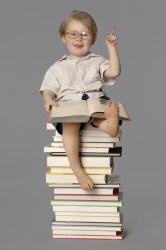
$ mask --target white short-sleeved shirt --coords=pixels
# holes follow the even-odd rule
[[[56,62],[48,69],[46,73],[40,89],[41,94],[43,90],[51,90],[56,96],[56,101],[63,101],[70,100],[81,99],[83,94],[87,93],[89,97],[99,97],[103,95],[102,88],[104,84],[110,85],[114,85],[115,79],[111,78],[105,83],[103,77],[104,72],[109,66],[109,62],[110,61],[99,55],[89,52],[87,56],[81,60],[78,60],[66,55],[64,55],[61,59]]]

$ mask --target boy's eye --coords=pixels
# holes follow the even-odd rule
[[[69,35],[75,37],[77,36],[77,33],[75,32],[70,32]]]
[[[88,33],[84,32],[82,32],[82,37],[88,37],[90,35]]]

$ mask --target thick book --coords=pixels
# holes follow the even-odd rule
[[[76,221],[78,222],[68,221],[56,221],[55,218],[55,216],[52,221],[52,226],[66,226],[64,227],[73,226],[82,226],[95,227],[93,226],[97,227],[108,228],[108,227],[114,229],[114,227],[123,227],[123,217],[121,213],[120,216],[121,218],[119,223],[115,222],[86,222],[84,221],[80,222]]]
[[[104,137],[113,138],[110,135],[104,132],[98,128],[94,129],[88,129],[86,130],[84,129],[79,132],[80,137]],[[116,137],[120,137],[122,133],[122,129],[119,129],[118,134],[117,133]],[[61,136],[60,132],[59,134],[58,132],[59,131],[55,131],[55,136]]]
[[[123,235],[117,236],[118,235],[114,236],[113,235],[111,236],[95,235],[78,235],[80,236],[76,235],[68,235],[54,234],[52,235],[53,239],[65,239],[63,240],[68,239],[81,240],[85,239],[86,240],[123,240]]]
[[[119,192],[116,193],[112,195],[90,195],[84,194],[86,195],[81,194],[77,195],[79,194],[54,194],[54,199],[61,200],[73,200],[77,201],[82,200],[101,201],[118,201],[118,198]]]
[[[46,173],[46,183],[78,183],[78,181],[75,175],[73,174],[64,174],[56,173],[52,173],[48,170]],[[102,184],[106,183],[107,175],[101,174],[89,174],[89,176],[92,180],[94,184]]]
[[[80,187],[81,188],[72,188],[68,187],[64,188],[53,188],[53,191],[54,195],[64,194],[68,195],[67,194],[73,195],[71,194],[76,195],[111,195],[119,193],[119,185],[118,187],[104,188],[97,188],[95,187],[91,190],[85,190]]]
[[[80,156],[80,159],[83,167],[110,167],[112,162],[112,157],[105,156],[101,157],[91,156]],[[65,166],[71,167],[70,166],[67,156],[56,156],[48,155],[47,158],[47,165],[48,167]]]
[[[84,169],[87,175],[88,174],[112,174],[113,170],[114,169],[110,166],[111,167],[93,168],[95,167],[89,168],[91,167],[87,168],[84,168]],[[71,168],[69,167],[51,167],[49,168],[51,173],[62,174],[73,174],[73,172]]]
[[[56,211],[55,214],[55,216],[68,216],[75,217],[73,216],[80,217],[111,217],[109,216],[114,217],[120,218],[120,212],[112,213],[114,212],[104,212],[106,213],[100,212],[95,212],[97,211],[93,212],[95,211],[91,212],[82,212],[78,211],[76,212],[66,211],[68,212],[64,211]]]
[[[83,142],[97,143],[101,142],[99,143],[118,143],[120,142],[120,138],[118,137],[108,137],[110,136],[104,137],[94,136],[90,137],[92,136],[80,136],[79,141],[80,139],[81,144]],[[53,141],[56,142],[62,142],[62,136],[53,136]]]
[[[76,221],[83,222],[81,221],[90,222],[118,222],[116,223],[120,222],[120,215],[118,216],[92,216],[84,215],[86,216],[66,215],[59,215],[55,214],[56,221],[74,221],[72,222]]]
[[[61,102],[57,102],[58,106],[59,107],[52,106],[52,107],[49,113],[49,121],[52,122],[88,122],[90,119],[90,117],[97,118],[105,118],[104,110],[106,104],[106,100],[101,100],[101,99],[97,97],[92,97],[94,98],[90,98],[87,100],[72,100]],[[130,118],[123,104],[119,103],[118,102],[119,110],[119,119],[122,120],[130,120]]]
[[[119,129],[118,134],[117,133],[116,137],[112,137],[108,134],[107,134],[102,131],[98,129],[99,130],[84,130],[80,131],[80,135],[79,140],[80,138],[80,143],[89,142],[94,143],[95,141],[96,145],[98,143],[116,143],[120,142],[120,140],[122,133],[122,129]],[[60,142],[62,142],[62,135],[55,131],[55,136],[53,136],[53,141]]]
[[[123,203],[123,194],[121,191],[119,194],[119,200],[117,201],[88,201],[90,200],[86,201],[74,201],[72,200],[68,201],[56,200],[52,199],[51,201],[51,205],[54,206],[59,205],[63,206],[61,205],[72,206],[89,206],[93,207],[91,206],[95,207],[93,208],[103,206],[107,207],[111,206],[116,207],[122,207]]]
[[[80,147],[79,150],[82,153],[109,153],[110,148],[108,147]],[[50,144],[46,145],[48,146],[44,146],[44,152],[47,153],[51,153],[55,152],[56,153],[61,152],[65,152],[65,148],[62,146],[53,146]]]
[[[102,142],[80,142],[80,148],[86,148],[90,150],[93,149],[99,150],[99,151],[103,149],[109,150],[108,149],[108,148],[112,148],[115,147],[115,143],[113,142],[104,142],[106,143]],[[64,147],[63,142],[51,142],[51,147]]]
[[[55,205],[57,206],[52,206],[53,213],[54,212],[62,211],[67,212],[94,212],[94,206],[75,206],[61,205],[63,206],[59,205]],[[105,206],[101,207],[102,206],[98,207],[96,205],[95,210],[95,212],[109,213],[107,212],[112,213],[119,212],[119,207],[103,207]]]
[[[82,230],[86,230],[87,232],[94,231],[98,232],[98,231],[103,233],[104,232],[122,232],[122,227],[118,226],[112,227],[96,226],[95,225],[93,226],[88,225],[90,226],[82,225],[83,226],[75,225],[70,225],[72,226],[68,225],[65,226],[61,225],[52,225],[52,230],[68,230],[66,231],[73,230],[78,230],[80,233]]]
[[[84,152],[80,151],[79,154],[81,156],[88,156],[103,157],[121,157],[122,153],[122,147],[115,147],[113,148],[109,148],[109,151],[107,152]],[[66,152],[51,152],[51,155],[56,156],[66,156]]]
[[[79,184],[51,184],[47,185],[51,188],[54,188],[54,190],[56,189],[65,191],[65,193],[66,193],[68,189],[70,193],[70,190],[77,190],[73,192],[90,193],[90,192],[95,193],[99,193],[100,195],[101,190],[106,189],[107,190],[114,188],[119,188],[120,186],[120,179],[119,175],[108,175],[107,178],[107,184],[95,184],[93,189],[89,191],[85,190],[82,189]]]
[[[111,231],[104,230],[102,231],[98,230],[94,230],[78,229],[63,229],[59,228],[57,229],[52,229],[52,233],[58,235],[78,235],[76,236],[82,235],[80,236],[84,235],[99,236],[99,235],[108,236],[115,236],[120,234],[118,230],[118,232],[116,231],[111,230]]]

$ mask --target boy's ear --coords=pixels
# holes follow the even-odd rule
[[[66,44],[66,40],[64,35],[60,37],[61,41],[65,44]]]
[[[92,41],[92,46],[94,44],[97,38],[97,36],[96,34]]]

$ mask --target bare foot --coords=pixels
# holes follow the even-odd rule
[[[110,100],[108,101],[107,102],[105,108],[105,114],[107,122],[107,126],[110,133],[110,136],[115,137],[116,137],[117,134],[119,129],[119,108],[118,104]]]
[[[75,170],[73,170],[74,173],[79,183],[82,188],[82,189],[86,190],[90,190],[93,189],[94,185],[90,177],[87,175],[82,167],[79,168]]]

